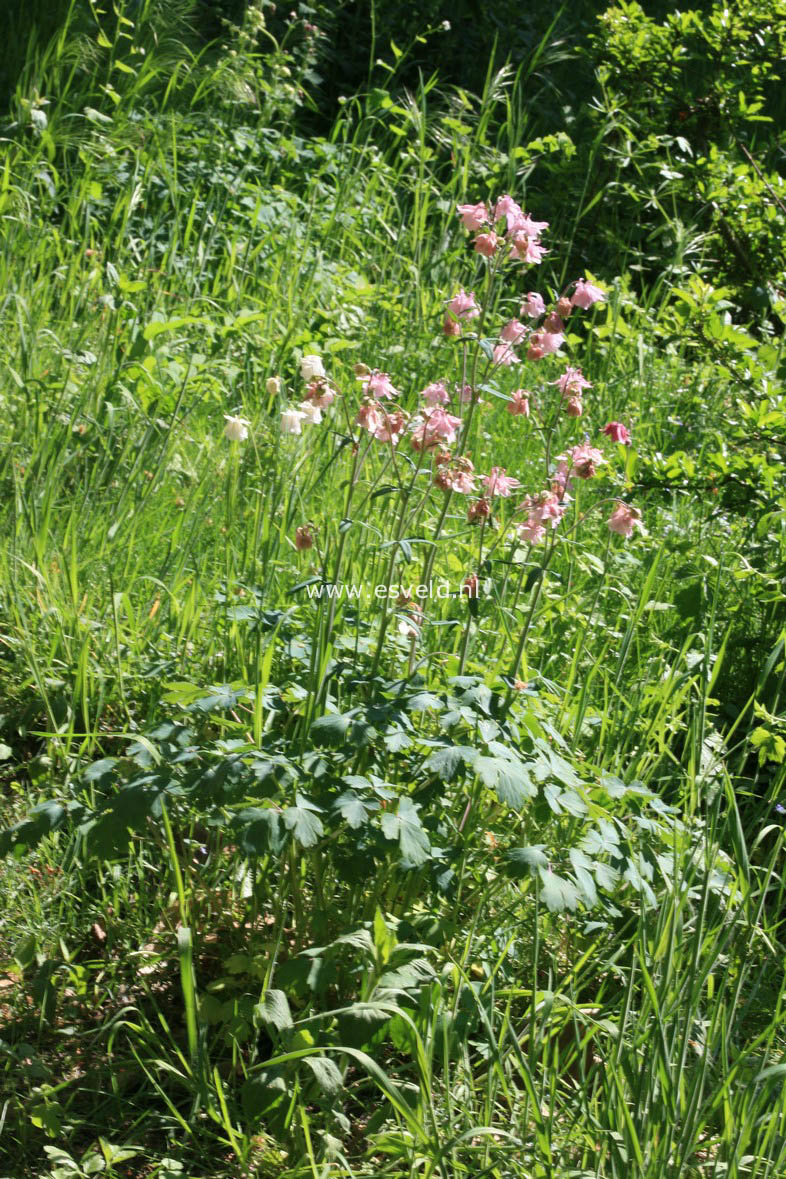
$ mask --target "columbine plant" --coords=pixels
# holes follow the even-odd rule
[[[442,332],[458,347],[453,378],[444,376],[425,384],[415,400],[399,391],[388,372],[357,364],[358,393],[340,396],[341,411],[352,456],[342,522],[351,521],[361,472],[377,487],[382,476],[393,480],[397,498],[390,537],[379,546],[388,553],[382,576],[389,591],[400,557],[413,558],[409,537],[423,543],[425,551],[420,585],[430,584],[453,497],[465,497],[467,525],[477,528],[477,558],[455,595],[473,606],[481,585],[480,572],[499,545],[510,545],[510,562],[526,565],[539,553],[539,569],[509,671],[508,684],[514,687],[548,566],[561,537],[571,538],[592,509],[610,503],[605,495],[578,511],[576,487],[594,479],[609,463],[602,446],[606,440],[624,447],[632,441],[628,428],[617,420],[607,423],[594,442],[585,411],[593,386],[579,367],[565,360],[566,322],[576,311],[587,311],[606,297],[592,281],[579,277],[553,299],[534,289],[518,296],[518,316],[499,321],[496,308],[508,296],[503,288],[520,284],[522,274],[541,264],[548,251],[541,241],[549,223],[534,220],[507,194],[492,203],[459,204],[458,214],[482,267],[478,291],[459,289],[446,298]],[[500,395],[500,386],[511,382],[517,386],[504,395],[512,418],[523,418],[540,441],[541,457],[532,470],[513,473],[498,465],[485,466],[478,457],[481,419],[490,405],[481,393]],[[318,355],[304,355],[299,366],[305,389],[296,405],[288,404],[281,412],[281,432],[294,435],[321,423],[340,395]],[[411,673],[429,620],[429,605],[384,593],[371,666],[374,673],[382,658],[392,618],[398,615],[397,642],[407,641]],[[639,510],[616,500],[607,519],[608,532],[629,540],[643,525]],[[347,529],[342,530],[332,552],[328,546],[320,556],[324,581],[337,587],[341,579]],[[337,608],[334,595],[321,634],[323,651],[330,642]],[[293,546],[303,552],[314,528],[310,522],[296,526]],[[475,609],[469,608],[461,649],[459,671],[463,671]],[[531,367],[530,388],[517,376],[525,364]]]

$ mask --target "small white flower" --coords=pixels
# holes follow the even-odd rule
[[[275,397],[280,392],[281,386],[281,379],[277,376],[273,376],[268,379],[266,383],[266,389],[268,394]]]
[[[248,427],[250,423],[244,418],[225,414],[224,416],[226,423],[224,430],[225,437],[230,441],[235,442],[240,442],[245,441],[248,437]]]
[[[282,411],[281,418],[281,429],[282,433],[298,435],[302,433],[301,423],[305,415],[301,410],[289,408]]]
[[[301,375],[307,383],[317,379],[323,379],[326,375],[321,356],[315,355],[307,355],[302,357],[300,364]]]
[[[299,411],[303,416],[303,420],[308,424],[314,425],[319,424],[322,420],[322,413],[320,408],[311,402],[305,401],[298,406]]]

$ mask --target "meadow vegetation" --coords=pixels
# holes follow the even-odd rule
[[[0,428],[0,1042],[0,1174],[8,1179],[110,1176],[389,1179],[775,1179],[786,1172],[784,913],[786,526],[783,318],[786,311],[783,0],[665,5],[579,3],[504,23],[471,4],[444,4],[365,6],[74,1],[15,13],[2,52]]]

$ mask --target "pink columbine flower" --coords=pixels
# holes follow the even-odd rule
[[[282,411],[281,416],[281,432],[287,434],[293,434],[298,435],[302,434],[301,424],[305,416],[302,410],[289,408]]]
[[[375,369],[370,373],[359,378],[363,384],[365,394],[380,399],[391,399],[399,396],[398,390],[394,387],[388,374]]]
[[[643,527],[641,512],[637,509],[618,500],[617,505],[607,523],[610,530],[626,539],[631,537],[635,528],[639,528],[643,534],[647,531]]]
[[[517,532],[519,539],[524,542],[530,544],[538,544],[543,542],[546,534],[545,529],[536,516],[533,514],[528,517],[526,521],[518,525]]]
[[[523,219],[524,215],[522,209],[513,199],[510,195],[504,195],[497,200],[494,209],[494,222],[499,221],[503,216],[506,220],[508,231],[512,230],[518,221]]]
[[[390,443],[395,447],[405,432],[410,417],[402,409],[390,414],[383,412],[383,423],[374,432],[374,437],[377,441]]]
[[[322,419],[321,409],[312,401],[304,401],[299,404],[298,409],[302,413],[304,422],[310,425],[316,425],[321,423]]]
[[[539,222],[533,221],[529,214],[523,214],[516,218],[514,224],[508,226],[509,230],[514,232],[523,234],[532,239],[538,239],[543,232],[549,228],[549,222]]]
[[[583,402],[581,396],[577,394],[569,398],[566,403],[566,412],[569,417],[578,418],[582,416],[583,412]]]
[[[559,333],[540,331],[531,335],[527,354],[527,358],[531,360],[539,360],[545,356],[557,353],[564,342],[564,336]]]
[[[474,318],[480,315],[480,308],[477,303],[473,292],[467,293],[461,288],[451,299],[447,305],[449,313],[457,320],[464,321]]]
[[[566,498],[569,491],[573,484],[570,467],[567,461],[561,458],[552,477],[551,491],[561,500]]]
[[[469,204],[457,205],[457,211],[465,228],[471,231],[475,231],[481,228],[484,224],[488,223],[489,218],[487,209],[485,203],[480,202],[476,204]]]
[[[335,399],[336,393],[327,385],[326,381],[319,379],[311,382],[307,387],[304,399],[320,409],[325,409],[329,407]]]
[[[582,279],[576,281],[574,293],[571,297],[571,304],[584,310],[588,309],[597,302],[605,301],[605,293],[591,283]]]
[[[443,408],[437,407],[427,413],[411,434],[412,447],[416,450],[430,449],[442,442],[449,444],[455,440],[457,430],[461,425],[461,419],[445,412]]]
[[[444,405],[449,403],[450,397],[444,381],[438,381],[428,385],[422,390],[420,395],[428,405],[433,406],[440,404]]]
[[[520,314],[533,318],[537,318],[545,314],[545,304],[541,295],[536,292],[529,292],[521,306]]]
[[[586,442],[574,448],[565,455],[559,456],[559,461],[570,462],[570,476],[575,475],[583,480],[595,476],[598,466],[605,465],[606,461],[601,451]]]
[[[573,306],[570,299],[563,296],[557,302],[555,306],[555,311],[563,320],[568,318],[573,310]]]
[[[363,401],[358,413],[355,423],[375,436],[378,431],[382,429],[386,415],[379,405],[373,400]]]
[[[499,247],[500,239],[494,231],[489,231],[484,233],[479,234],[474,238],[473,245],[474,250],[479,254],[485,257],[492,257]]]
[[[448,337],[455,337],[461,335],[461,326],[456,320],[452,318],[451,314],[447,312],[444,317],[443,322],[443,334]]]
[[[514,318],[507,322],[503,327],[500,333],[500,340],[514,345],[522,342],[528,331],[527,327],[518,320]]]
[[[473,524],[481,522],[489,517],[491,513],[491,505],[489,499],[482,497],[472,503],[469,508],[467,514],[468,522]]]
[[[553,491],[543,491],[537,497],[527,496],[517,510],[529,512],[528,523],[544,526],[548,522],[553,529],[557,527],[567,508],[568,497],[559,495]]]
[[[511,415],[528,417],[530,413],[529,394],[523,390],[516,390],[511,394],[511,398],[507,405],[507,410]]]
[[[475,489],[475,476],[472,461],[462,456],[457,458],[450,463],[440,466],[434,481],[437,486],[446,491],[451,491],[461,494],[472,494]]]
[[[617,421],[611,421],[604,427],[602,432],[606,435],[610,437],[613,442],[625,445],[629,445],[631,441],[631,435],[628,429],[621,423]]]
[[[536,240],[529,237],[523,231],[516,231],[513,235],[511,240],[514,254],[520,260],[533,265],[539,265],[548,251]]]
[[[467,404],[473,401],[473,389],[471,384],[466,383],[461,387],[457,386],[457,392],[458,398],[461,404]],[[478,397],[478,405],[483,403]]]
[[[511,345],[506,343],[500,343],[494,347],[492,357],[494,365],[505,366],[505,367],[520,363],[520,359],[515,352]]]
[[[512,491],[521,486],[520,482],[515,478],[507,476],[505,468],[492,467],[490,475],[484,479],[484,486],[488,496],[510,497]]]
[[[307,550],[313,547],[314,540],[313,535],[309,526],[301,526],[296,529],[295,538],[295,548],[299,551]]]
[[[560,315],[555,312],[551,312],[544,320],[542,326],[542,330],[549,333],[562,334],[564,333],[565,324]]]
[[[583,388],[592,388],[591,383],[584,377],[580,368],[568,367],[560,377],[551,384],[557,385],[561,394],[565,397],[574,396],[581,396]]]

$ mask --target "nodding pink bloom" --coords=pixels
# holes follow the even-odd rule
[[[293,434],[298,435],[302,434],[301,422],[305,416],[302,410],[290,408],[282,411],[281,416],[281,432],[287,434]]]
[[[570,462],[570,476],[575,475],[582,479],[587,479],[595,476],[598,466],[605,465],[606,461],[601,451],[585,442],[569,451],[566,455],[559,456],[559,462]]]
[[[395,398],[400,395],[393,385],[388,374],[375,370],[370,373],[361,377],[360,380],[364,387],[365,394],[378,398],[387,399]]]
[[[487,209],[485,203],[481,202],[476,204],[469,204],[457,205],[457,211],[465,228],[471,231],[475,231],[481,228],[484,224],[488,223],[489,218]]]
[[[449,402],[450,396],[444,381],[438,381],[428,385],[422,390],[420,394],[428,405],[434,406],[440,404],[444,405]]]
[[[551,355],[557,353],[564,343],[564,335],[558,332],[542,331],[540,333],[539,347],[542,349],[543,355]]]
[[[507,322],[502,329],[500,333],[500,340],[514,345],[522,342],[528,331],[527,327],[518,320],[514,318]]]
[[[528,495],[517,510],[529,512],[528,523],[536,524],[542,526],[549,522],[552,528],[556,528],[567,508],[567,497],[559,495],[553,491],[545,491],[534,497]]]
[[[468,510],[468,522],[473,524],[481,522],[489,517],[491,513],[491,505],[489,500],[483,496],[472,503]]]
[[[477,598],[479,593],[479,579],[477,575],[473,573],[464,580],[462,587],[462,593],[471,598]]]
[[[435,466],[445,465],[445,464],[449,463],[452,457],[452,453],[448,448],[440,447],[435,450],[432,454],[432,460]]]
[[[573,310],[573,306],[569,298],[565,297],[561,297],[557,302],[555,306],[555,311],[563,320],[568,318]]]
[[[514,254],[518,259],[533,265],[540,264],[548,251],[536,240],[529,237],[521,231],[515,231],[512,236],[511,240]]]
[[[542,325],[542,330],[551,333],[561,334],[564,333],[565,324],[560,315],[555,312],[551,312],[545,319]]]
[[[605,293],[591,283],[582,279],[576,281],[574,293],[571,297],[572,305],[581,309],[586,310],[596,303],[605,300]]]
[[[521,306],[520,313],[531,318],[537,318],[545,314],[545,304],[541,295],[536,292],[529,292]]]
[[[461,456],[448,465],[442,465],[438,471],[434,481],[437,486],[446,491],[451,491],[461,494],[472,494],[475,490],[475,477],[473,463],[468,458]]]
[[[477,303],[473,292],[467,293],[461,288],[451,299],[447,304],[448,311],[456,320],[465,321],[476,317],[480,315],[480,308]]]
[[[507,410],[511,415],[528,417],[530,413],[529,394],[523,390],[517,390],[512,393],[511,398],[507,405]]]
[[[584,377],[580,368],[568,367],[560,377],[551,384],[557,385],[561,394],[565,397],[572,396],[581,396],[583,388],[592,388],[591,383]]]
[[[361,405],[356,419],[356,424],[370,433],[376,436],[377,432],[383,428],[386,415],[380,406],[374,400],[367,400]]]
[[[304,399],[320,409],[325,409],[329,407],[335,399],[336,394],[327,384],[324,380],[314,380],[307,387]]]
[[[540,337],[536,335],[530,338],[530,341],[526,355],[527,359],[531,361],[537,361],[543,358],[545,354],[543,349],[540,345]]]
[[[442,325],[443,334],[448,337],[455,337],[461,335],[461,327],[459,323],[453,319],[450,313],[446,313]]]
[[[395,447],[405,432],[410,417],[404,411],[398,410],[391,414],[383,413],[384,420],[382,425],[374,431],[374,436],[377,441],[390,443]]]
[[[547,521],[551,523],[552,528],[556,528],[559,522],[564,515],[567,507],[566,497],[561,497],[553,492],[545,492],[541,494],[538,510],[542,521]]]
[[[473,248],[479,254],[485,257],[492,257],[497,250],[501,241],[495,232],[491,231],[476,235],[473,244]]]
[[[513,199],[510,195],[504,195],[497,200],[495,205],[493,214],[495,222],[504,217],[506,220],[508,231],[512,230],[518,221],[525,217],[521,208]]]
[[[520,217],[516,218],[515,223],[508,226],[509,231],[523,234],[532,239],[538,239],[543,232],[549,228],[549,222],[539,222],[533,221],[529,214],[522,214]]]
[[[629,445],[631,441],[631,435],[628,429],[622,423],[615,421],[611,421],[603,429],[603,433],[611,438],[613,442],[625,445]]]
[[[578,418],[582,416],[583,412],[583,403],[580,395],[574,395],[567,400],[566,407],[566,412],[569,417]]]
[[[463,387],[457,387],[458,396],[460,403],[465,404],[472,402],[473,398],[473,390],[471,384],[464,384]],[[477,403],[481,403],[480,398]]]
[[[489,476],[485,478],[484,483],[485,490],[489,496],[509,497],[512,491],[521,486],[520,482],[515,478],[507,476],[505,468],[493,467]]]
[[[607,523],[610,530],[626,539],[631,537],[635,528],[639,528],[643,534],[647,534],[642,522],[641,512],[637,509],[618,500],[617,505]]]
[[[416,450],[431,449],[441,442],[452,443],[456,437],[456,431],[461,425],[461,419],[444,411],[441,407],[436,407],[430,411],[416,427],[411,436],[412,447]]]
[[[322,419],[321,409],[312,401],[304,401],[297,406],[303,416],[303,421],[308,424],[313,425],[321,423]]]
[[[571,477],[570,467],[566,461],[560,460],[552,477],[551,491],[561,500],[567,498],[567,493],[573,484]]]
[[[520,359],[510,344],[500,343],[494,347],[492,355],[493,363],[500,366],[509,366],[520,363]]]
[[[295,538],[295,548],[299,551],[307,550],[313,547],[314,540],[313,535],[309,526],[301,526],[296,529]]]
[[[517,532],[519,539],[524,542],[530,544],[535,544],[542,543],[546,534],[545,529],[536,516],[533,514],[528,517],[526,521],[518,525]]]

